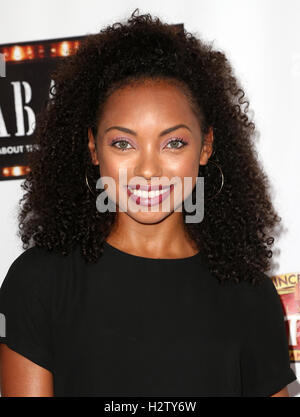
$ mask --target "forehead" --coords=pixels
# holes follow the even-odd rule
[[[184,92],[179,86],[163,80],[147,80],[132,83],[118,89],[109,96],[104,105],[101,119],[101,123],[108,123],[117,120],[128,122],[135,120],[141,120],[146,123],[147,118],[154,119],[158,122],[166,118],[175,121],[179,119],[192,122],[192,119],[195,118],[188,98]]]

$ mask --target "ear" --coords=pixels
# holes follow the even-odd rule
[[[213,134],[213,129],[212,125],[209,129],[209,133],[208,133],[204,136],[204,140],[203,142],[201,151],[199,164],[202,165],[206,165],[213,151],[213,143],[214,139]]]
[[[92,132],[91,128],[88,128],[88,145],[91,155],[92,163],[95,165],[99,165],[99,164],[96,147],[96,141]]]

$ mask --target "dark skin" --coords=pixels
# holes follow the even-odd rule
[[[97,139],[88,129],[89,147],[93,163],[101,166],[101,175],[113,177],[118,185],[118,167],[127,167],[128,179],[138,175],[148,180],[152,177],[191,177],[195,180],[198,173],[198,165],[206,165],[213,151],[213,129],[202,139],[198,121],[185,95],[176,87],[165,83],[155,84],[148,83],[131,89],[126,88],[110,95],[98,126]],[[172,211],[172,205],[169,213],[161,211],[153,212],[117,212],[117,220],[113,229],[107,240],[112,245],[125,252],[144,257],[159,258],[179,258],[193,256],[198,250],[185,233],[182,213]],[[36,364],[4,345],[0,343],[1,385],[2,396],[53,397],[53,377],[51,372]],[[181,136],[188,142],[187,146],[177,149],[169,148],[169,141]],[[131,150],[123,151],[114,146],[110,146],[112,140],[119,136],[131,145],[125,145]],[[112,126],[125,127],[136,133],[134,135],[113,129],[105,134],[105,130]],[[186,125],[189,129],[181,127],[160,137],[161,131],[180,124]],[[288,391],[286,387],[271,397],[289,397]],[[177,141],[173,147],[180,146]],[[119,202],[117,194],[117,207]]]
[[[33,362],[1,343],[0,346],[1,380],[1,395],[4,397],[53,397],[53,377],[51,372]]]
[[[199,164],[206,165],[213,150],[213,129],[203,139],[198,119],[192,110],[188,100],[179,88],[162,81],[158,82],[148,81],[148,83],[115,91],[108,99],[98,125],[97,139],[89,129],[89,147],[93,163],[100,166],[101,177],[108,176],[114,179],[118,191],[119,183],[119,168],[127,169],[127,183],[135,177],[144,178],[149,185],[152,178],[160,180],[163,176],[170,180],[176,176],[180,178],[182,186],[178,184],[184,196],[183,182],[185,177],[192,177],[194,187],[199,168]],[[186,234],[182,212],[172,210],[175,206],[173,201],[174,189],[171,193],[170,212],[163,211],[160,204],[157,212],[134,212],[129,209],[119,213],[118,208],[122,202],[118,193],[116,198],[117,212],[117,217],[114,227],[107,240],[112,245],[126,252],[140,256],[154,258],[179,258],[193,256],[198,250]],[[115,128],[107,132],[105,131],[113,126],[129,129],[132,133],[122,131]],[[180,127],[163,134],[164,130],[183,124],[187,127]],[[185,147],[178,141],[178,137],[186,142]],[[111,145],[115,139],[122,140],[117,144]],[[120,146],[126,147],[125,151],[120,149]]]

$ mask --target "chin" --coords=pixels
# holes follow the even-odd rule
[[[134,220],[139,223],[144,224],[155,224],[159,223],[168,217],[171,213],[157,212],[159,213],[140,213],[142,212],[137,213],[133,213],[127,212],[128,215]]]

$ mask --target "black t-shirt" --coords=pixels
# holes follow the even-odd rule
[[[264,282],[258,287],[246,282],[221,285],[215,276],[209,272],[205,256],[200,252],[194,256],[178,259],[162,259],[146,258],[126,253],[105,242],[103,256],[94,264],[86,264],[77,246],[67,257],[35,247],[26,250],[12,264],[3,282],[0,292],[0,312],[5,316],[6,334],[0,340],[10,348],[53,373],[55,396],[270,396],[297,378],[290,366],[287,338],[282,306],[274,284],[264,273]]]

